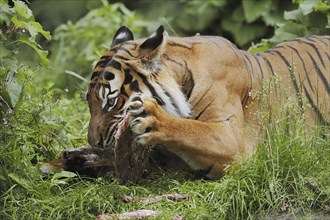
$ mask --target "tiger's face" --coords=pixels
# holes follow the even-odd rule
[[[160,60],[159,53],[162,49],[166,33],[161,25],[153,35],[146,39],[133,41],[133,35],[131,31],[125,27],[121,27],[116,33],[109,51],[102,56],[95,66],[87,94],[87,99],[89,106],[91,116],[88,133],[88,141],[92,147],[102,147],[111,146],[114,141],[114,135],[118,125],[125,116],[127,107],[129,102],[135,94],[141,93],[145,96],[156,98],[160,105],[164,105],[165,93],[154,81],[149,79],[154,75],[160,71]],[[170,110],[171,106],[164,106]]]

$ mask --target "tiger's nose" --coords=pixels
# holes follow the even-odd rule
[[[90,146],[95,147],[103,147],[103,139],[102,135],[90,135],[90,132],[88,135],[88,141],[90,145]]]

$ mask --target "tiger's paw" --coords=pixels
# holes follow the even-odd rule
[[[154,144],[160,142],[161,133],[158,126],[159,122],[156,116],[157,107],[157,103],[153,99],[141,96],[135,96],[131,101],[127,110],[133,118],[130,123],[130,128],[132,132],[136,135],[135,141],[139,144],[146,145],[150,144]]]

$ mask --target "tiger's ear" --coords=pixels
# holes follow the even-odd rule
[[[123,26],[121,26],[116,32],[115,34],[111,45],[110,48],[112,48],[116,45],[120,43],[127,42],[125,41],[133,40],[134,38],[133,34],[127,27]]]
[[[138,55],[138,59],[130,60],[124,62],[130,62],[130,65],[134,66],[140,73],[146,76],[149,76],[155,74],[161,69],[160,58],[164,51],[164,45],[166,44],[166,40],[167,34],[164,30],[164,27],[161,25],[158,29],[137,48]]]
[[[143,58],[141,59],[146,59],[150,60],[154,57],[157,57],[157,55],[160,55],[162,48],[162,44],[163,46],[166,42],[166,32],[164,32],[164,28],[162,24],[156,31],[139,46],[139,56]]]

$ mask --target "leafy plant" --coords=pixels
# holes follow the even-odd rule
[[[23,1],[14,0],[14,6],[10,7],[7,0],[0,0],[0,7],[1,11],[0,22],[1,31],[0,40],[0,81],[0,115],[7,111],[12,111],[19,102],[25,84],[29,82],[33,76],[34,70],[28,65],[23,63],[25,62],[20,57],[20,52],[24,49],[24,45],[32,48],[40,59],[41,65],[46,65],[50,62],[47,58],[48,52],[43,50],[40,45],[36,42],[36,37],[40,34],[48,40],[51,38],[49,32],[45,31],[38,22],[35,21],[31,11]]]
[[[284,12],[284,19],[280,22],[276,22],[275,27],[275,31],[274,36],[268,39],[264,39],[258,44],[254,45],[250,48],[250,52],[255,53],[269,48],[279,43],[292,38],[299,37],[314,35],[329,35],[330,29],[330,0],[294,0],[293,2],[298,5],[298,8],[293,10],[287,11]]]
[[[278,22],[283,20],[283,13],[285,9],[290,9],[293,4],[289,1],[255,0],[237,0],[233,1],[225,0],[207,0],[203,1],[197,0],[163,1],[159,0],[153,1],[143,0],[138,2],[134,2],[127,0],[125,3],[129,8],[134,9],[139,13],[144,15],[156,21],[159,21],[168,25],[168,29],[172,31],[171,35],[190,36],[199,33],[203,35],[216,35],[225,37],[231,40],[237,45],[247,49],[252,41],[259,42],[260,38],[270,37],[273,33],[273,26]],[[158,7],[161,3],[162,7]],[[176,11],[179,13],[172,13]]]
[[[287,39],[315,34],[329,34],[329,0],[301,0],[283,1],[261,0],[207,0],[203,1],[197,0],[165,1],[157,0],[151,2],[147,0],[137,1],[124,0],[124,3],[131,9],[135,9],[137,13],[142,14],[149,18],[166,24],[172,35],[189,36],[199,33],[203,35],[216,35],[225,37],[240,47],[247,49],[251,46],[251,42],[258,43],[262,39],[270,39],[259,45],[259,50],[264,50],[282,41]],[[174,10],[181,13],[173,13]],[[161,3],[162,7],[158,7]]]
[[[56,82],[56,85],[62,87],[68,86],[70,91],[74,91],[76,86],[80,84],[80,80],[78,83],[70,82],[75,80],[78,78],[73,78],[71,73],[76,73],[81,76],[86,77],[90,76],[92,69],[92,63],[97,60],[98,60],[101,55],[111,44],[112,38],[116,30],[122,25],[129,26],[138,36],[150,22],[143,20],[133,12],[129,10],[121,3],[111,4],[104,0],[102,1],[101,7],[93,9],[75,23],[69,22],[61,25],[55,30],[53,46],[52,48],[54,56],[51,57],[53,70],[55,74],[49,75],[45,75],[46,79]],[[66,74],[67,71],[71,74]]]
[[[296,0],[295,3],[300,5],[297,9],[290,11],[285,11],[284,16],[285,22],[281,22],[276,24],[275,34],[270,40],[270,42],[277,43],[296,37],[314,35],[325,35],[329,34],[330,30],[330,0],[317,0],[313,1],[305,0]]]

